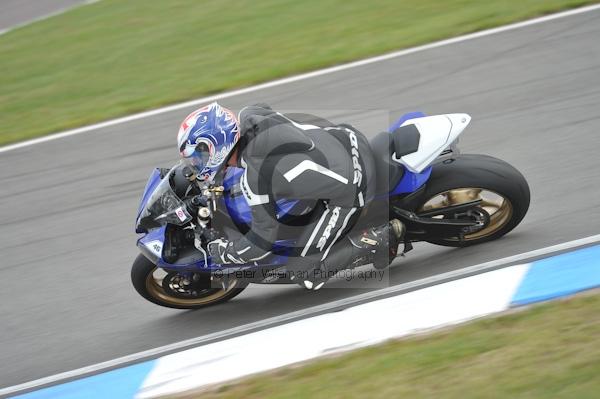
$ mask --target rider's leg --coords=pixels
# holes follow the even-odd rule
[[[287,270],[293,280],[310,289],[320,288],[322,282],[326,281],[331,276],[321,269],[321,262],[327,258],[333,249],[335,243],[341,239],[354,225],[363,208],[347,208],[320,203],[315,209],[311,218],[300,234],[294,251],[290,257],[286,266]]]
[[[338,271],[345,269],[360,257],[369,257],[377,268],[385,268],[396,255],[398,246],[402,238],[404,227],[398,220],[394,220],[381,226],[370,228],[358,233],[348,233],[356,222],[361,210],[360,208],[329,207],[325,205],[314,212],[313,217],[300,236],[295,253],[290,257],[287,267],[288,271],[293,279],[306,288],[311,289],[319,289],[331,277]]]

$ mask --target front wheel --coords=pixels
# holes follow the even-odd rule
[[[139,254],[132,265],[131,278],[135,290],[143,297],[149,301],[161,306],[179,309],[197,309],[225,302],[240,294],[248,283],[233,278],[225,279],[218,281],[210,280],[210,276],[203,274],[182,275],[174,272],[167,272],[159,268],[144,256]]]
[[[455,237],[439,239],[431,239],[427,241],[435,244],[456,247],[468,246],[494,240],[508,233],[519,224],[527,212],[530,202],[530,192],[528,184],[523,175],[509,164],[499,159],[484,155],[468,155],[464,154],[435,165],[422,197],[424,199],[416,211],[417,214],[473,201],[480,200],[480,205],[465,214],[454,216],[478,221],[482,224],[481,228],[462,237]],[[449,216],[439,216],[445,218]]]

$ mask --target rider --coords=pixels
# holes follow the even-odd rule
[[[294,252],[286,266],[291,279],[310,290],[318,290],[335,271],[346,268],[356,257],[368,255],[377,268],[386,267],[396,254],[397,248],[403,234],[404,226],[397,220],[353,234],[348,234],[364,207],[374,196],[374,177],[373,156],[365,136],[349,124],[335,125],[328,121],[311,115],[294,114],[284,115],[263,104],[246,107],[239,113],[239,121],[234,113],[214,102],[193,112],[183,121],[178,134],[178,144],[181,156],[187,164],[193,167],[200,178],[211,181],[229,165],[245,169],[241,181],[242,192],[251,209],[252,221],[250,231],[236,242],[221,238],[208,243],[208,252],[216,263],[245,263],[257,261],[269,255],[281,224],[276,215],[275,203],[278,199],[315,200],[308,222],[301,228]]]

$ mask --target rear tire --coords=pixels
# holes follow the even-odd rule
[[[132,266],[131,273],[132,283],[136,291],[143,297],[151,302],[161,306],[178,309],[198,309],[222,303],[228,301],[241,293],[246,287],[248,283],[235,279],[230,279],[225,288],[212,288],[199,291],[197,295],[185,297],[181,295],[172,294],[156,281],[154,274],[158,269],[155,264],[139,253]]]
[[[528,210],[530,202],[530,191],[527,181],[519,171],[504,161],[487,155],[465,154],[435,165],[422,197],[423,201],[416,209],[417,214],[435,198],[441,196],[452,197],[453,192],[455,198],[471,190],[495,194],[503,199],[502,205],[498,208],[503,212],[495,221],[492,216],[488,226],[479,233],[466,235],[464,241],[457,238],[426,240],[430,242],[439,245],[455,247],[462,247],[469,246],[498,239],[512,230],[522,221]]]

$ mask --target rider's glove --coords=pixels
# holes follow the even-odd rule
[[[244,263],[236,254],[235,250],[233,248],[233,243],[223,238],[219,238],[208,243],[207,248],[210,255],[214,263],[221,264],[240,263]]]
[[[225,239],[219,238],[208,243],[207,247],[209,254],[215,263],[221,264],[232,263],[232,261],[228,261],[225,256],[226,251],[228,247],[232,244]]]

